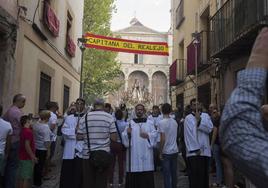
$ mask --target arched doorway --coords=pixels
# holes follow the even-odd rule
[[[154,73],[152,77],[152,90],[153,104],[156,105],[162,104],[167,102],[167,88],[168,90],[167,83],[167,79],[166,75],[162,72],[160,71],[158,71]]]
[[[149,78],[147,74],[145,72],[141,71],[134,71],[129,75],[128,79],[127,98],[128,98],[127,101],[129,104],[134,105],[138,103],[149,104],[150,104],[151,100],[150,101],[149,86]]]

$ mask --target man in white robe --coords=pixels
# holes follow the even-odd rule
[[[79,123],[79,121],[84,114],[85,108],[85,103],[84,99],[80,98],[79,97],[76,101],[76,108],[75,110],[76,112],[65,117],[64,123],[62,129],[63,138],[65,142],[63,152],[63,160],[61,172],[60,183],[60,188],[65,188],[82,187],[82,156],[83,144],[83,140],[81,141],[77,140],[77,131]]]
[[[209,188],[209,159],[211,156],[211,150],[210,146],[209,135],[213,128],[213,125],[209,115],[198,110],[198,113],[195,108],[198,108],[198,104],[195,99],[192,99],[190,103],[193,112],[186,116],[184,123],[184,136],[186,147],[186,154],[189,164],[189,176],[190,188]]]
[[[142,104],[138,104],[135,108],[137,118],[130,121],[130,125],[126,128],[122,134],[122,139],[123,143],[127,149],[126,168],[127,173],[126,180],[126,188],[154,188],[154,173],[153,175],[154,167],[153,148],[156,144],[157,140],[157,132],[154,126],[151,121],[147,121],[144,117],[145,113],[145,108]]]

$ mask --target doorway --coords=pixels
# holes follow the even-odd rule
[[[211,100],[211,83],[209,82],[207,83],[202,85],[198,87],[198,100],[201,104],[202,103],[206,110],[208,110]]]

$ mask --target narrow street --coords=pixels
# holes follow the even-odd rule
[[[60,146],[60,142],[58,139],[58,143],[57,143],[55,156],[53,160],[53,162],[57,165],[51,169],[53,170],[44,178],[44,181],[41,188],[57,188],[59,187],[60,173],[61,165],[62,147]],[[181,160],[181,158],[179,158],[178,163],[178,183],[177,187],[182,188],[188,188],[188,177],[183,175],[179,170],[180,169],[181,169],[183,164]],[[155,188],[163,188],[163,178],[161,172],[157,172],[156,174],[155,172]],[[113,188],[117,188],[116,186]],[[115,178],[117,177],[116,175]]]

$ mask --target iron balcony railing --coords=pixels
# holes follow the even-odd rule
[[[224,53],[225,50],[228,50],[228,47],[241,40],[239,39],[244,39],[244,42],[247,40],[247,36],[254,31],[256,31],[260,28],[268,23],[268,0],[228,0],[216,13],[210,20],[211,36],[211,57],[217,56]],[[241,42],[235,45],[237,50],[239,50],[237,46],[245,44]]]
[[[184,0],[180,0],[180,2],[178,8],[176,10],[176,28],[178,29],[184,20],[185,19],[184,14]]]

